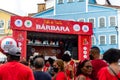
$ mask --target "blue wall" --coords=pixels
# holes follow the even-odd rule
[[[111,48],[117,48],[118,46],[118,44],[109,44],[109,36],[110,34],[114,34],[117,35],[115,28],[116,27],[110,27],[108,22],[110,21],[108,20],[110,16],[116,16],[116,21],[117,19],[117,9],[103,6],[100,6],[95,4],[91,4],[87,5],[88,9],[88,12],[86,12],[86,4],[85,0],[84,2],[78,2],[77,0],[73,0],[75,1],[71,3],[65,2],[68,0],[64,0],[64,3],[62,4],[57,4],[57,0],[56,1],[55,9],[53,8],[50,9],[40,13],[34,15],[33,17],[51,18],[54,19],[69,20],[74,19],[72,20],[78,21],[78,19],[83,18],[85,19],[85,22],[88,22],[88,18],[95,18],[95,28],[93,28],[94,35],[96,39],[96,43],[95,45],[99,47],[101,49],[101,53],[102,53],[108,49]],[[106,19],[106,26],[103,28],[99,28],[98,25],[98,18],[102,16],[104,16]],[[99,35],[105,35],[106,37],[106,44],[104,45],[100,45],[99,42]],[[91,0],[88,2],[95,3],[95,1],[93,0]]]

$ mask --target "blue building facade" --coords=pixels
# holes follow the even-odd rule
[[[53,19],[68,20],[78,21],[85,22],[92,22],[93,24],[93,35],[91,36],[92,38],[92,46],[98,46],[100,49],[102,55],[106,50],[108,50],[110,48],[120,48],[119,35],[120,17],[120,13],[118,7],[106,5],[107,6],[101,5],[97,5],[95,1],[95,0],[64,0],[55,0],[55,3],[53,7],[46,10],[42,12],[36,14],[31,17],[40,18],[49,18]]]

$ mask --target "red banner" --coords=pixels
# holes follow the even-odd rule
[[[80,34],[91,35],[92,33],[92,25],[91,23],[83,22],[68,21],[62,20],[47,19],[43,18],[45,19],[41,18],[37,18],[27,17],[13,16],[12,16],[11,19],[11,28],[13,29],[20,30],[31,31],[46,32],[56,33],[71,34]]]
[[[84,59],[88,59],[89,57],[89,53],[91,46],[91,36],[87,36],[83,35],[81,36],[79,36],[78,39],[78,51],[79,55],[78,53],[78,58],[82,60]]]
[[[27,32],[25,31],[14,30],[13,32],[13,36],[17,42],[18,44],[19,49],[20,49],[22,54],[21,55],[21,59],[26,59],[26,48],[27,36]]]

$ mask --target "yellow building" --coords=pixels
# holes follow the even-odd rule
[[[12,30],[10,28],[10,17],[16,15],[16,14],[10,12],[2,9],[0,9],[0,39],[5,36],[10,36],[12,34]]]

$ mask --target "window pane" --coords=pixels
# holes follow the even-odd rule
[[[73,2],[73,0],[68,0],[68,2]]]
[[[63,0],[58,0],[58,4],[62,4],[63,2]]]
[[[3,28],[4,24],[4,21],[2,20],[0,20],[0,28]]]
[[[111,40],[110,44],[116,44],[116,37],[114,35],[110,37],[110,42]]]
[[[99,23],[100,27],[105,27],[105,19],[104,18],[100,18],[99,20],[100,22]]]
[[[103,44],[101,45],[105,44],[105,36],[100,36],[100,44]]]
[[[89,22],[92,22],[93,29],[95,27],[94,24],[95,23],[94,19],[89,19]]]
[[[110,26],[116,26],[115,23],[115,17],[110,17]]]
[[[85,20],[82,18],[77,21],[81,22],[84,22]]]
[[[5,30],[4,29],[0,29],[0,34],[3,34]]]
[[[10,19],[8,22],[8,29],[10,29]]]
[[[92,45],[95,45],[95,39],[96,38],[92,37]]]
[[[85,0],[78,0],[79,2],[83,2]]]

